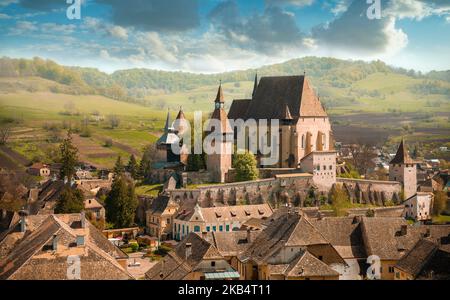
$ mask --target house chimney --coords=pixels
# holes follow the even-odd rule
[[[80,214],[81,228],[86,228],[86,216],[85,211],[82,211]]]
[[[249,229],[247,229],[246,236],[247,243],[251,243],[251,230]]]
[[[56,251],[57,251],[57,246],[59,239],[58,235],[54,234],[56,235],[53,235],[52,246],[53,250]]]
[[[20,210],[22,211],[19,211],[20,221],[20,231],[23,233],[27,232],[26,231],[26,218],[28,214],[28,212],[24,210]]]
[[[401,236],[403,236],[407,235],[407,229],[408,225],[401,225]]]
[[[186,243],[185,246],[186,254],[185,252],[186,258],[186,260],[191,256],[192,252],[192,244],[190,243]]]
[[[82,246],[86,245],[85,244],[85,236],[83,235],[77,235],[76,239],[76,243],[77,247]]]
[[[318,210],[317,216],[317,220],[322,220],[323,218],[322,213],[319,211]]]

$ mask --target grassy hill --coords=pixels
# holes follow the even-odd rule
[[[38,160],[51,161],[59,142],[69,127],[76,131],[80,131],[84,119],[89,118],[88,127],[91,135],[84,138],[80,137],[75,140],[77,145],[80,149],[81,158],[99,167],[111,167],[119,154],[127,159],[130,154],[140,155],[143,147],[156,140],[156,136],[151,132],[157,132],[163,125],[163,112],[135,104],[122,102],[95,95],[78,95],[56,94],[48,92],[18,92],[12,93],[0,94],[0,121],[5,126],[13,126],[13,133],[8,146],[31,160]],[[111,129],[107,119],[109,115],[116,115],[120,120],[119,128]],[[72,102],[74,111],[73,115],[67,115],[65,106]],[[96,121],[92,119],[94,111],[98,112],[102,121]],[[113,140],[113,144],[110,148],[104,146],[107,139]]]
[[[249,98],[252,92],[255,69],[208,75],[140,69],[124,70],[109,74],[90,68],[66,67],[36,58],[32,60],[0,58],[0,123],[15,128],[9,146],[29,159],[51,160],[59,137],[71,126],[81,136],[87,125],[89,136],[77,138],[83,159],[99,166],[110,167],[118,155],[127,156],[132,153],[138,155],[146,144],[155,141],[163,126],[166,110],[171,109],[174,116],[181,105],[187,113],[196,110],[211,111],[219,80],[223,81],[227,108],[233,99]],[[259,76],[289,75],[306,73],[314,85],[332,120],[337,139],[344,142],[355,142],[389,144],[395,143],[400,135],[408,136],[409,140],[432,152],[440,145],[450,145],[450,72],[431,72],[425,75],[411,70],[397,69],[378,61],[370,63],[323,58],[308,57],[270,66],[265,66],[258,69]],[[107,119],[111,114],[120,119],[120,125],[112,130]],[[109,138],[113,141],[112,147],[103,147]],[[438,157],[443,153],[433,153]]]

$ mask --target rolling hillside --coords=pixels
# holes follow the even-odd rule
[[[50,160],[59,139],[70,126],[80,135],[87,130],[89,136],[77,138],[83,159],[100,167],[111,167],[118,155],[127,156],[131,154],[139,155],[145,145],[155,141],[162,128],[167,108],[171,109],[174,117],[180,106],[190,115],[193,110],[211,111],[219,80],[222,79],[227,107],[231,104],[231,100],[251,97],[255,70],[250,70],[208,75],[138,69],[118,71],[109,75],[94,69],[62,66],[36,58],[32,60],[1,58],[0,63],[0,126],[13,126],[13,135],[8,145],[20,154],[31,160]],[[400,135],[407,136],[411,142],[418,143],[431,152],[440,145],[450,145],[450,91],[449,72],[432,72],[425,74],[390,67],[381,62],[370,63],[323,58],[308,57],[258,69],[259,76],[301,74],[305,71],[313,83],[332,120],[337,139],[346,142],[393,144]],[[117,128],[111,129],[107,118],[113,115],[121,120]],[[112,146],[105,148],[106,140],[114,141]]]

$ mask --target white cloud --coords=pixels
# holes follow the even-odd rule
[[[0,13],[0,19],[11,19],[11,16],[10,16],[6,14]]]
[[[344,12],[348,9],[348,7],[350,4],[351,0],[339,0],[336,4],[331,10],[331,11],[334,15],[338,15]]]
[[[107,30],[110,34],[112,36],[119,39],[126,40],[128,39],[128,33],[126,29],[120,26],[114,25],[116,26],[114,26],[107,28]]]
[[[173,54],[171,50],[175,50],[174,48],[170,49],[165,45],[161,39],[159,34],[156,32],[148,32],[141,35],[139,39],[142,46],[149,51],[151,55],[155,58],[160,59],[168,63],[177,63],[178,61],[177,57]]]
[[[94,33],[110,36],[116,38],[120,40],[126,40],[129,38],[129,34],[128,30],[120,26],[109,23],[103,20],[91,17],[87,17],[83,19],[83,23],[81,26],[82,29]]]
[[[314,2],[314,0],[266,0],[266,4],[269,5],[290,5],[302,7],[303,6],[309,6],[313,4]]]
[[[0,0],[0,6],[7,6],[11,4],[14,4],[19,2],[19,0]]]
[[[38,30],[38,28],[35,23],[36,22],[24,21],[18,21],[15,26],[15,27],[10,28],[9,33],[11,35],[21,35],[30,34]]]
[[[433,14],[433,9],[425,3],[420,1],[414,0],[396,0],[390,2],[388,7],[386,8],[385,15],[391,15],[399,19],[403,19],[407,18],[411,19],[420,20]]]

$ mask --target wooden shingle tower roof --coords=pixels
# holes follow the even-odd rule
[[[396,154],[394,158],[391,160],[390,164],[414,164],[414,160],[410,157],[406,146],[403,137],[402,139]]]

